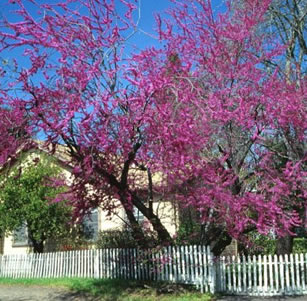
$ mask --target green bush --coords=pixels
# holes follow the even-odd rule
[[[121,230],[108,230],[99,232],[98,237],[98,238],[95,244],[96,248],[134,248],[138,247],[138,245],[135,239],[133,238],[132,233],[130,229],[125,229]],[[152,231],[148,230],[144,233],[146,241],[145,245],[146,245],[150,248],[155,247],[159,244],[155,235]]]
[[[307,239],[305,238],[296,238],[294,239],[293,248],[293,253],[307,253]]]
[[[131,231],[125,230],[105,230],[107,231],[102,231],[98,233],[98,238],[95,244],[96,248],[131,248],[135,247],[135,242],[132,236],[132,235]]]
[[[250,237],[251,244],[247,247],[245,246],[241,246],[242,251],[247,254],[250,255],[270,255],[268,254],[274,255],[276,252],[276,239],[273,239],[268,236],[257,234],[252,234]],[[293,243],[293,253],[307,253],[307,239],[305,238],[294,238]]]

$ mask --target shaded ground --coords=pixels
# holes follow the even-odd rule
[[[260,300],[267,301],[307,301],[307,296],[285,296],[265,297],[256,297],[238,296],[224,296],[216,299],[219,301],[262,301]]]
[[[96,301],[101,300],[100,297],[92,297],[84,293],[75,293],[65,288],[59,288],[39,286],[10,285],[0,285],[0,301]],[[297,296],[290,297],[286,296],[276,297],[257,297],[235,296],[222,296],[213,300],[220,301],[259,301],[263,300],[272,301],[307,301],[307,296]],[[160,299],[157,297],[157,301]]]
[[[0,285],[0,301],[95,301],[100,299],[90,297],[81,293],[74,293],[64,288],[56,288],[48,287],[32,286],[28,287],[24,286],[20,286],[14,285],[15,286],[5,285]]]

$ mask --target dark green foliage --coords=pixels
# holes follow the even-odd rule
[[[245,248],[241,245],[240,250],[241,248],[241,252],[245,253],[247,255],[267,255],[271,254],[272,255],[276,254],[276,248],[277,240],[264,235],[256,234],[251,241],[251,243],[248,248],[246,246]],[[294,238],[293,243],[293,249],[292,253],[307,253],[307,239],[305,238]]]
[[[98,238],[95,244],[96,248],[134,248],[138,247],[138,245],[132,235],[132,232],[128,229],[124,229],[122,230],[108,230],[99,232],[98,237]],[[145,238],[147,241],[147,245],[150,247],[154,247],[160,244],[158,242],[153,232],[152,232],[148,230],[145,233]]]
[[[107,231],[101,231],[98,236],[98,239],[96,243],[96,247],[99,248],[132,248],[136,247],[136,245],[131,233],[131,231],[125,230],[109,230]]]
[[[293,253],[307,253],[307,238],[295,238],[294,240],[293,249]]]

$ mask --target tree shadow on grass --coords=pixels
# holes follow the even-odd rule
[[[89,298],[83,300],[100,300],[102,299],[108,301],[113,301],[119,300],[128,295],[134,293],[142,291],[144,288],[144,284],[140,282],[112,279],[79,279],[72,282],[71,288],[72,292],[75,296],[80,296],[80,298]],[[70,298],[73,296],[68,296],[66,297]],[[65,301],[70,299],[63,299]]]
[[[89,299],[79,299],[82,300],[99,300],[112,301],[121,300],[130,296],[132,296],[138,300],[142,300],[142,297],[152,297],[155,299],[167,295],[174,295],[192,292],[195,291],[191,286],[157,282],[150,282],[148,281],[144,282],[127,280],[113,279],[76,279],[71,286],[72,294],[75,294],[81,298],[83,296]],[[63,299],[60,301],[67,301],[71,299]]]

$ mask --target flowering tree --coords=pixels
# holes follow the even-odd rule
[[[74,179],[70,199],[80,214],[97,205],[111,211],[118,206],[114,199],[118,200],[125,211],[136,240],[146,246],[144,233],[133,213],[134,206],[145,216],[161,241],[172,243],[172,238],[153,210],[153,195],[165,196],[183,206],[191,206],[199,212],[200,222],[206,227],[219,226],[231,236],[239,238],[252,227],[265,234],[273,228],[279,236],[291,232],[292,227],[300,223],[296,208],[304,205],[304,189],[306,174],[302,166],[306,158],[292,158],[279,170],[273,160],[275,154],[266,142],[277,134],[280,129],[295,131],[295,138],[303,142],[306,125],[306,79],[302,78],[299,85],[291,83],[274,72],[266,72],[264,62],[278,60],[285,48],[258,32],[257,25],[262,21],[271,1],[245,1],[245,5],[233,10],[230,5],[226,12],[215,15],[209,1],[174,1],[174,8],[169,11],[170,18],[163,20],[157,15],[158,34],[163,48],[151,47],[130,56],[125,56],[125,41],[138,29],[133,19],[137,7],[134,1],[120,0],[121,9],[126,11],[122,16],[116,13],[115,1],[65,1],[54,4],[36,4],[35,0],[28,1],[40,8],[41,16],[34,18],[24,5],[25,1],[11,1],[11,5],[18,6],[16,12],[21,20],[17,22],[4,21],[5,28],[0,34],[2,50],[21,48],[28,61],[26,65],[15,62],[18,75],[10,85],[23,91],[23,97],[10,94],[2,96],[7,103],[23,107],[31,117],[31,128],[43,133],[48,144],[65,144],[70,152],[69,163],[74,166]],[[152,181],[152,174],[159,174],[159,181]],[[219,244],[215,250],[217,254],[224,247]]]
[[[23,143],[24,147],[29,137],[27,130],[29,126],[29,123],[25,115],[23,108],[16,107],[13,105],[8,107],[1,105],[0,101],[0,130],[1,134],[0,157],[0,166],[12,158],[18,149]]]

